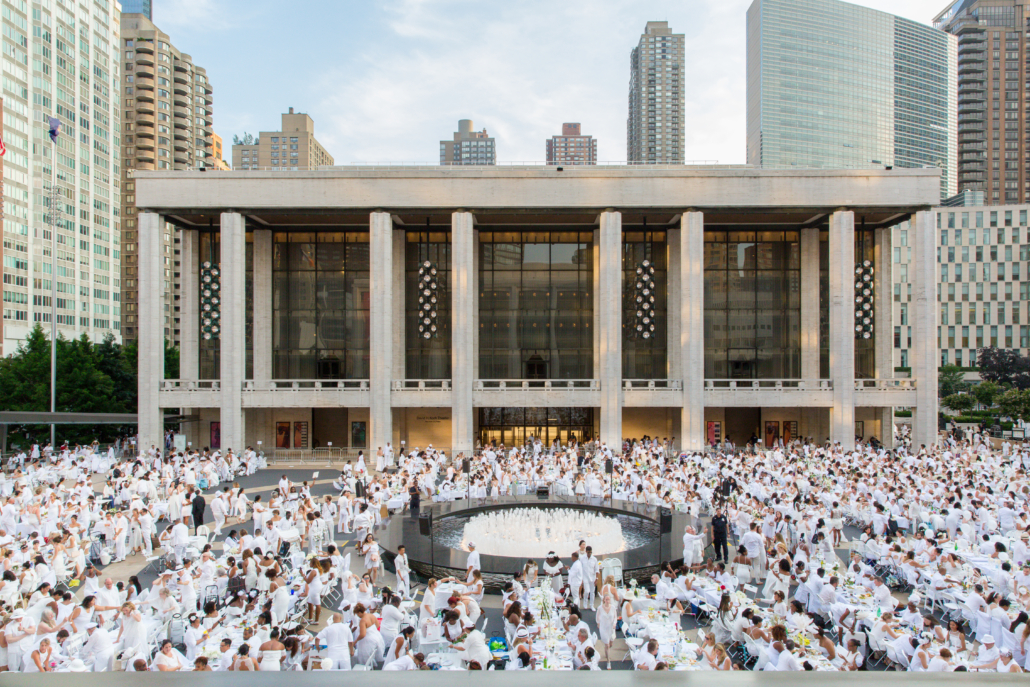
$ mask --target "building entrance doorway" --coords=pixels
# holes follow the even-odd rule
[[[545,446],[557,439],[564,445],[573,440],[583,444],[595,435],[595,408],[479,408],[479,440],[483,446],[523,446],[537,437]]]
[[[725,425],[723,429],[723,436],[728,438],[735,446],[741,446],[750,441],[752,437],[763,438],[761,423],[761,408],[725,408]]]

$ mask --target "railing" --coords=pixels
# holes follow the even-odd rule
[[[595,390],[600,389],[600,380],[475,380],[475,390],[538,390],[542,389],[567,390]]]
[[[337,390],[367,390],[369,386],[369,380],[327,380],[246,380],[243,384],[243,391],[287,391],[328,389]]]
[[[682,380],[667,380],[663,379],[653,380],[626,379],[622,381],[626,390],[682,390]]]
[[[220,380],[192,380],[170,379],[161,380],[161,391],[192,391],[196,390],[211,391],[216,391],[221,389]]]
[[[705,379],[705,389],[776,390],[801,390],[805,391],[816,390],[833,390],[832,380],[757,380],[735,379]]]
[[[916,388],[916,380],[909,378],[901,378],[897,379],[855,379],[855,390],[891,390],[898,389],[911,390]]]
[[[395,380],[391,383],[393,391],[414,390],[450,390],[451,386],[451,380],[447,379],[429,380],[406,379],[404,380]]]

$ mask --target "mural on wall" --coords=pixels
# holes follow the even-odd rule
[[[708,421],[706,424],[706,441],[708,445],[713,446],[721,442],[721,422],[717,421]]]
[[[304,421],[297,421],[293,423],[294,430],[293,437],[293,448],[307,448],[308,430],[308,422]]]
[[[779,421],[766,421],[765,426],[765,439],[764,443],[766,447],[770,447],[774,446],[779,438]]]

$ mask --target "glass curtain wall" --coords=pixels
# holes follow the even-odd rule
[[[481,228],[479,235],[480,333],[480,379],[593,379],[593,232],[569,231],[496,231]]]
[[[275,232],[273,239],[273,377],[277,379],[369,379],[369,241],[367,232],[311,231]]]
[[[451,257],[450,234],[446,232],[408,231],[406,235],[404,300],[405,304],[405,336],[406,356],[405,363],[407,379],[449,379],[451,375],[451,301],[449,289],[451,278]],[[437,270],[437,335],[427,340],[418,330],[420,308],[418,288],[420,278],[419,269],[427,259]]]
[[[797,231],[710,231],[705,233],[705,374],[708,379],[800,379],[800,246]]]
[[[668,345],[667,341],[668,255],[665,231],[649,231],[644,227],[624,229],[623,242],[623,311],[622,315],[623,337],[623,378],[628,379],[666,379],[668,371],[667,364]],[[647,260],[654,267],[653,282],[655,287],[654,320],[657,329],[646,340],[635,330],[638,308],[636,300],[637,269]]]

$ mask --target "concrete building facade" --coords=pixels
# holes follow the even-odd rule
[[[124,53],[123,92],[123,177],[122,213],[124,228],[122,235],[122,335],[125,340],[136,340],[139,334],[139,233],[134,184],[131,177],[134,170],[214,169],[213,91],[205,69],[193,64],[191,56],[178,50],[167,35],[154,25],[146,15],[123,13],[121,17],[121,42]],[[180,335],[179,273],[180,239],[173,224],[166,223],[163,233],[162,273],[165,281],[161,330],[169,341],[178,342]]]
[[[853,445],[856,435],[890,440],[893,406],[914,407],[916,444],[935,441],[937,410],[934,204],[939,194],[939,170],[789,172],[733,168],[570,167],[560,176],[540,166],[492,170],[431,167],[368,170],[360,167],[306,172],[139,172],[135,178],[143,228],[141,257],[159,275],[161,227],[172,217],[183,235],[184,327],[179,379],[165,380],[157,326],[140,329],[140,432],[143,445],[160,441],[162,408],[184,408],[193,444],[290,450],[320,447],[436,446],[467,453],[478,443],[598,437],[612,446],[626,437],[676,437],[677,446],[694,450],[714,441],[806,437]],[[912,270],[913,371],[912,379],[893,380],[891,310],[856,307],[856,268],[869,275],[870,304],[890,289],[891,230],[908,219],[916,269]],[[160,283],[154,282],[140,314],[155,323],[161,313]],[[220,284],[220,305],[209,298],[212,275]]]
[[[288,112],[282,114],[281,130],[274,132],[261,132],[256,140],[251,144],[234,144],[232,165],[236,169],[270,169],[275,171],[304,170],[333,165],[335,160],[316,139],[314,133],[314,124],[312,118],[304,113],[295,113],[291,106]]]
[[[956,65],[957,41],[953,36],[923,24],[840,0],[754,0],[747,13],[747,163],[768,168],[799,168],[940,167],[942,199],[956,194],[958,160],[957,141],[958,121]]]
[[[546,158],[547,164],[560,165],[588,165],[597,163],[597,141],[591,135],[582,135],[580,123],[563,123],[561,135],[552,136],[546,143]]]
[[[4,55],[4,141],[8,151],[3,159],[4,175],[4,351],[9,354],[38,322],[48,332],[52,321],[52,278],[56,277],[57,330],[68,340],[85,334],[95,342],[112,333],[117,340],[120,322],[121,202],[121,61],[118,41],[119,15],[117,3],[78,3],[62,0],[40,6],[11,0],[3,0]],[[62,200],[54,254],[49,215],[49,192],[55,169]],[[58,117],[62,127],[56,146],[48,136],[48,117]]]
[[[449,141],[445,140],[440,140],[440,165],[497,165],[495,139],[489,135],[485,128],[481,131],[473,131],[473,120],[463,119],[458,122],[458,131],[453,134],[453,139]]]
[[[631,50],[630,59],[629,105],[627,123],[627,160],[632,164],[682,164],[684,160],[685,135],[684,96],[685,51],[683,34],[674,34],[666,21],[653,21],[647,23],[636,47]]]
[[[1024,355],[1030,355],[1030,252],[1030,205],[982,207],[942,207],[936,209],[934,223],[937,242],[935,260],[938,309],[936,331],[941,364],[975,368],[977,349],[987,346],[1017,349]],[[894,349],[894,364],[899,367],[910,367],[913,332],[911,313],[913,256],[910,221],[896,226],[892,234]]]
[[[958,190],[984,191],[988,205],[1009,205],[1030,201],[1030,150],[1027,127],[1030,117],[1026,102],[1030,86],[1026,85],[1028,45],[1027,24],[1030,19],[1030,9],[1015,0],[954,0],[934,19],[934,26],[957,37],[959,49],[957,57],[960,167]]]

